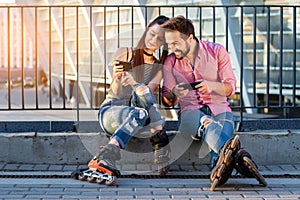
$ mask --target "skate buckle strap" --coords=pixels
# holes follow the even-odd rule
[[[98,157],[103,154],[103,155],[107,153],[112,155],[110,156],[115,160],[120,160],[121,158],[120,152],[120,148],[113,144],[108,144],[104,146],[100,146],[100,151],[98,155]]]
[[[195,140],[200,140],[202,138],[206,127],[203,125],[202,124],[198,130],[197,134],[194,136],[191,137]]]

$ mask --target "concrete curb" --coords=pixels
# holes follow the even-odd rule
[[[4,133],[0,134],[0,162],[13,163],[48,164],[66,164],[75,165],[86,164],[92,157],[98,153],[99,146],[107,144],[108,138],[100,133],[79,133],[69,132],[45,133],[27,132],[25,133]],[[240,137],[242,147],[249,151],[258,165],[270,165],[286,163],[291,164],[296,164],[300,163],[300,156],[299,152],[300,146],[300,130],[259,130],[254,132],[236,132]],[[146,166],[151,165],[153,160],[152,148],[148,138],[134,138],[128,145],[126,149],[121,151],[123,157],[119,162],[127,166],[139,164]],[[209,159],[209,155],[205,154],[200,155],[201,159],[199,159],[199,151],[204,145],[200,148],[199,142],[193,142],[184,154],[174,161],[174,164],[184,166],[208,165]],[[174,137],[178,132],[175,131],[169,131],[168,134]],[[177,146],[172,146],[172,152],[176,153]]]

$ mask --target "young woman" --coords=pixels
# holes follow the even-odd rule
[[[154,149],[154,160],[156,164],[167,163],[170,158],[170,149],[165,146],[170,142],[163,128],[164,120],[160,114],[154,94],[158,87],[162,79],[162,65],[168,53],[165,43],[164,30],[159,27],[169,19],[164,16],[157,16],[148,26],[135,48],[125,48],[123,47],[118,49],[113,60],[112,81],[106,98],[100,107],[99,112],[99,122],[102,128],[110,137],[109,143],[101,148],[99,155],[90,161],[89,168],[97,169],[92,179],[91,172],[83,174],[83,178],[89,177],[90,181],[103,180],[102,174],[111,174],[110,179],[105,183],[112,186],[115,182],[115,177],[119,177],[120,173],[115,166],[115,161],[120,159],[120,148],[123,149],[131,138],[142,128],[147,125],[150,129],[150,140]],[[154,52],[162,46],[164,46],[160,60],[154,56]],[[129,69],[121,62],[129,62],[131,69]],[[160,173],[164,174],[166,168],[162,168]],[[94,176],[96,172],[98,176]]]

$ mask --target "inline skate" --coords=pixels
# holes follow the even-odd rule
[[[105,146],[100,147],[100,151],[99,156],[95,156],[88,164],[88,169],[84,169],[78,170],[72,173],[71,176],[76,179],[78,179],[82,181],[86,181],[94,183],[103,184],[108,185],[106,186],[111,186],[115,185],[117,180],[121,175],[120,171],[115,167],[115,161],[120,159],[120,148],[115,145],[111,144],[108,144]],[[102,158],[100,160],[99,158],[102,154]]]
[[[223,147],[220,153],[219,158],[215,166],[212,170],[210,177],[211,184],[210,191],[214,191],[214,189],[218,186],[225,184],[231,175],[232,172],[235,166],[235,156],[238,151],[240,147],[239,135],[237,135],[227,141]]]
[[[251,155],[245,150],[243,149],[239,149],[236,155],[235,162],[235,169],[242,175],[249,178],[256,178],[259,183],[265,187],[266,185],[267,187],[267,183],[264,178],[259,172],[258,168],[256,164],[252,159]]]
[[[169,146],[169,140],[168,136],[165,131],[166,130],[159,130],[161,131],[157,131],[150,139],[151,143],[153,147],[154,155],[154,163],[158,165],[158,171],[160,176],[164,176],[168,173],[170,168],[169,163],[169,161],[171,157],[171,150]]]

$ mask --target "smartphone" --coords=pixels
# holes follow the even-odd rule
[[[181,87],[185,89],[191,90],[195,90],[198,89],[194,87],[203,81],[196,81],[196,82],[184,84],[177,86],[180,87]]]
[[[119,64],[117,64],[118,66],[121,65],[123,66],[124,71],[130,71],[132,68],[132,63],[131,62],[121,61],[118,60]]]

